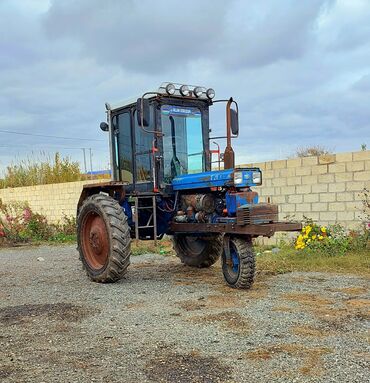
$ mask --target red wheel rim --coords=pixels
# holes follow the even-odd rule
[[[108,258],[109,250],[109,245],[108,234],[105,223],[101,216],[94,212],[89,212],[85,218],[83,227],[82,240],[83,238],[82,244],[84,257],[90,268],[95,270],[99,270],[103,268],[107,262]]]

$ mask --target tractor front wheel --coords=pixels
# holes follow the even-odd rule
[[[252,285],[254,280],[255,266],[255,256],[251,238],[247,237],[231,237],[229,238],[225,237],[224,243],[224,247],[222,255],[222,268],[225,281],[230,287],[242,289],[249,289]]]
[[[97,194],[86,199],[80,209],[77,220],[77,231],[78,249],[82,263],[90,279],[96,282],[106,283],[115,282],[122,278],[125,273],[130,262],[130,229],[125,215],[121,207],[115,199],[103,194]]]
[[[217,261],[221,254],[223,247],[222,235],[203,237],[192,236],[181,234],[175,234],[173,237],[173,246],[176,254],[185,265],[202,268],[209,267]]]

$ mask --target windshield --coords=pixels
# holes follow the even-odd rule
[[[198,173],[204,171],[204,153],[202,132],[201,113],[198,108],[190,107],[182,107],[171,105],[165,105],[161,107],[161,117],[162,131],[164,134],[163,140],[164,176],[164,181],[169,184],[173,178],[179,175],[184,174]]]

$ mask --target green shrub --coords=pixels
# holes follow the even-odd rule
[[[312,145],[314,146],[301,147],[297,148],[296,151],[295,155],[298,157],[304,157],[317,156],[330,154],[331,152],[330,150],[320,145]]]
[[[32,213],[30,220],[27,223],[28,238],[34,240],[47,240],[52,236],[53,232],[54,231],[52,226],[48,224],[46,217],[40,214],[36,213]]]
[[[75,235],[76,233],[76,227],[77,223],[76,221],[76,217],[72,216],[68,216],[64,214],[61,222],[57,225],[55,225],[58,231],[68,236],[69,235]]]
[[[22,160],[7,167],[4,177],[1,181],[0,187],[17,187],[66,182],[77,181],[86,179],[86,175],[81,174],[79,163],[76,161],[72,161],[67,157],[61,158],[60,154],[57,152],[52,159],[50,157],[43,155],[39,158],[29,158],[26,160]]]
[[[346,229],[343,225],[339,224],[329,225],[328,227],[319,225],[309,218],[305,217],[305,223],[301,232],[295,240],[295,249],[301,251],[308,255],[312,254],[333,256],[338,255],[344,255],[351,251],[359,251],[367,249],[370,237],[370,231],[368,230],[368,226],[363,226],[358,230],[352,230]]]
[[[75,218],[64,216],[61,223],[57,224],[50,224],[44,215],[33,212],[26,202],[13,202],[5,204],[0,200],[0,238],[2,242],[13,243],[41,241],[70,242],[76,240],[76,222]]]
[[[363,217],[363,221],[366,227],[370,229],[370,191],[366,188],[364,188],[361,194],[362,206],[361,213],[362,211]]]

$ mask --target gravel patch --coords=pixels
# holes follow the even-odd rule
[[[245,382],[368,382],[370,361],[368,333],[369,325],[369,280],[357,276],[322,273],[292,273],[275,276],[266,276],[260,273],[253,288],[248,291],[233,290],[224,285],[219,263],[208,269],[192,269],[181,264],[177,258],[152,254],[133,257],[126,278],[115,284],[97,284],[89,281],[81,266],[74,246],[44,247],[0,249],[0,382],[173,382],[177,383],[206,382],[240,383]]]

